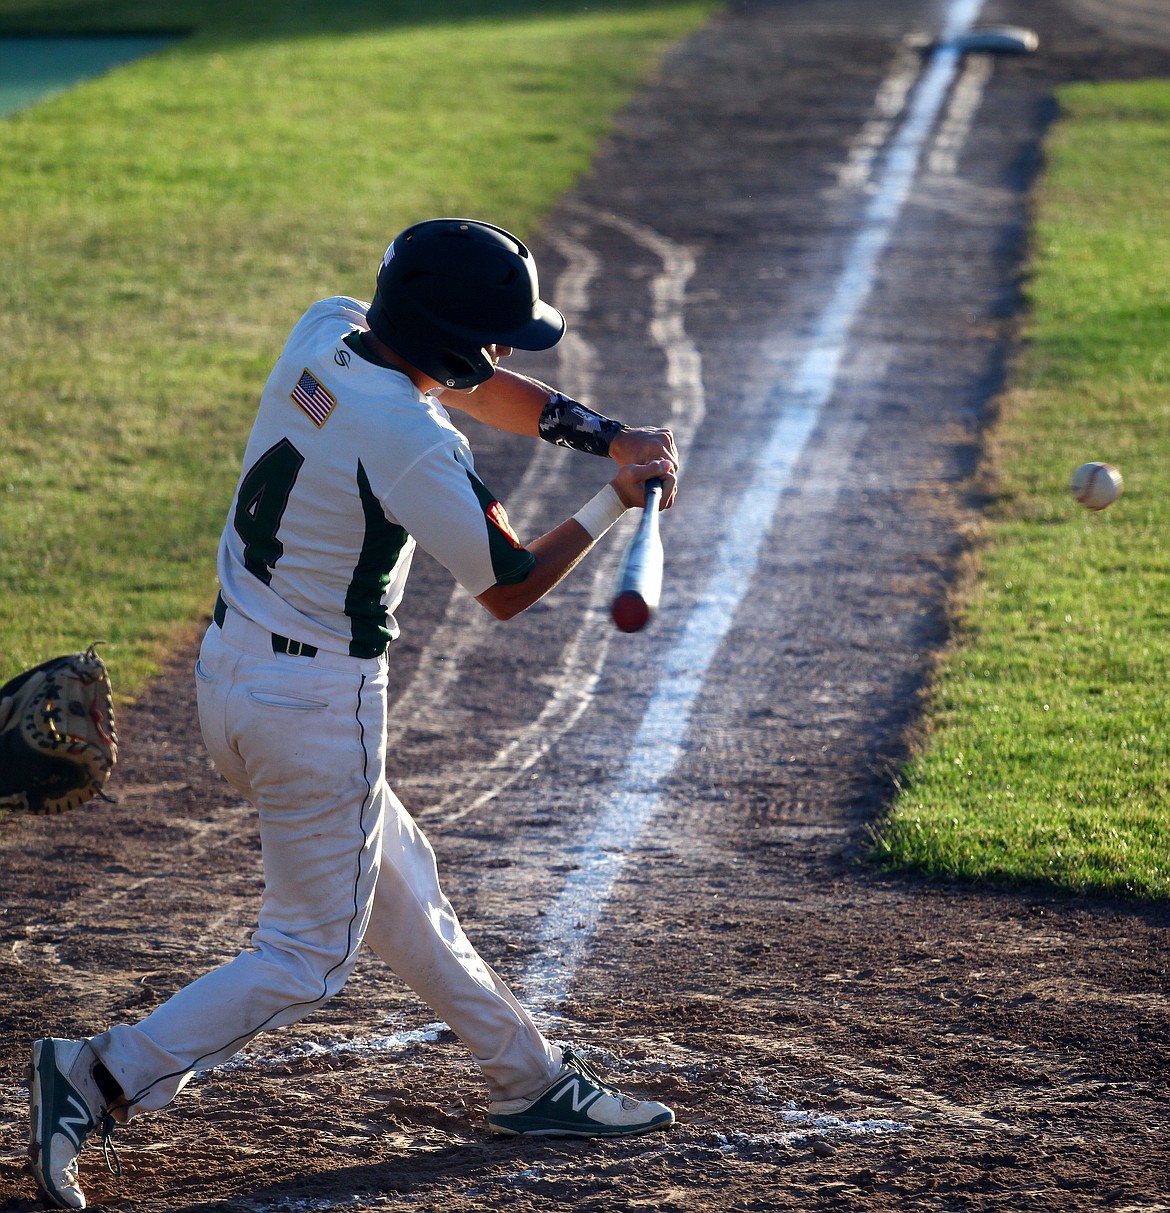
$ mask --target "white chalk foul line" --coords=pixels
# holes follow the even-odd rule
[[[849,144],[845,163],[837,169],[837,192],[869,188],[880,153],[903,111],[913,86],[920,74],[920,53],[916,45],[904,40],[900,47],[890,71],[883,81],[875,98],[872,115]]]
[[[207,1075],[220,1075],[241,1071],[259,1071],[286,1067],[290,1064],[357,1054],[361,1056],[388,1055],[397,1056],[418,1045],[438,1041],[443,1031],[450,1031],[445,1023],[437,1022],[419,1028],[352,1039],[321,1041],[299,1040],[282,1049],[264,1051],[253,1048],[242,1051],[226,1061],[196,1072],[197,1079]]]
[[[579,864],[543,918],[536,951],[537,958],[519,981],[528,1001],[544,1007],[566,997],[627,857],[663,801],[662,786],[680,760],[692,713],[708,670],[753,580],[781,496],[833,390],[851,328],[871,292],[877,268],[913,186],[924,147],[947,96],[960,57],[953,41],[972,26],[983,0],[951,0],[942,39],[918,83],[904,121],[892,141],[879,178],[830,299],[817,320],[790,387],[776,386],[769,401],[778,418],[751,471],[717,552],[707,586],[679,633],[665,649],[659,682],[645,712],[617,787],[588,838],[579,846]]]

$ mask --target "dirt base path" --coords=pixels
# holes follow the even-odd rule
[[[90,1203],[129,1211],[512,1210],[1104,1210],[1151,1213],[1170,1206],[1167,908],[889,880],[858,863],[868,828],[888,801],[975,517],[969,490],[984,426],[1015,337],[1029,193],[1059,82],[1170,74],[1170,57],[1114,4],[1124,41],[1059,0],[988,4],[983,17],[1036,27],[1041,54],[965,64],[931,138],[822,412],[767,531],[747,597],[733,610],[644,827],[607,848],[616,870],[609,899],[548,932],[572,878],[598,858],[590,826],[607,807],[640,793],[628,762],[641,724],[662,695],[661,671],[689,652],[685,625],[719,587],[708,585],[745,472],[792,400],[792,383],[874,196],[938,7],[912,0],[739,3],[673,55],[626,115],[591,175],[549,223],[538,252],[575,327],[558,364],[534,367],[637,419],[669,419],[689,436],[686,493],[667,524],[669,599],[648,633],[618,639],[603,619],[616,542],[545,607],[502,629],[453,600],[444,573],[420,561],[395,655],[394,782],[437,845],[449,894],[485,955],[531,1000],[554,1038],[576,1041],[623,1086],[670,1100],[680,1121],[671,1132],[620,1143],[495,1141],[485,1132],[483,1095],[461,1044],[372,959],[333,1003],[304,1023],[259,1038],[238,1061],[198,1077],[175,1105],[120,1132],[124,1177],[105,1176],[96,1148],[83,1155]],[[216,776],[201,749],[186,648],[169,676],[124,714],[115,804],[66,820],[0,821],[4,906],[0,919],[0,1211],[37,1208],[23,1161],[26,1098],[18,1083],[31,1037],[86,1035],[141,1014],[246,943],[261,885],[253,817]],[[598,465],[527,448],[470,426],[481,472],[531,532],[571,511],[598,483]]]

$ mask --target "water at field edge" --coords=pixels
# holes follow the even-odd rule
[[[77,37],[18,36],[0,37],[0,117],[11,114],[130,61],[161,50],[175,41],[175,35],[111,36]]]

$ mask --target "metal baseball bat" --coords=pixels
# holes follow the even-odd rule
[[[663,577],[663,550],[659,526],[659,510],[662,488],[662,481],[653,477],[645,483],[645,505],[637,528],[626,549],[615,583],[615,592],[610,613],[617,628],[627,633],[639,631],[650,621],[659,604]]]

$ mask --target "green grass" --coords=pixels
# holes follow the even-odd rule
[[[695,28],[717,5],[711,2],[591,4],[486,0],[379,3],[189,2],[16,3],[0,0],[0,30],[182,28],[193,32],[171,48],[0,121],[0,354],[5,376],[0,489],[0,678],[48,656],[103,638],[120,695],[139,692],[183,630],[208,612],[215,590],[214,551],[262,383],[292,323],[313,298],[340,292],[368,299],[382,251],[392,235],[412,221],[438,214],[474,214],[528,235],[587,166],[619,109],[670,43]]]
[[[0,481],[0,676],[103,637],[122,697],[140,691],[169,646],[206,612],[214,592],[214,550],[260,387],[287,330],[306,303],[326,292],[368,295],[380,250],[398,228],[434,213],[476,213],[528,234],[586,166],[616,112],[666,47],[719,6],[711,2],[579,4],[561,0],[445,0],[362,3],[117,0],[24,4],[0,0],[0,30],[185,29],[191,36],[166,51],[0,122],[0,350],[5,373]],[[1163,504],[1170,495],[1170,85],[1150,84],[1069,88],[1039,200],[1028,346],[988,447],[995,489],[977,575],[959,614],[957,637],[932,687],[924,743],[873,851],[882,863],[939,877],[1164,897],[1170,890],[1170,763],[1165,710],[1170,602]],[[1127,477],[1125,497],[1104,515],[1086,515],[1064,492],[1071,467],[1091,457],[1117,462]]]
[[[883,864],[946,879],[1046,884],[1066,890],[1163,898],[1170,894],[1170,743],[1166,695],[1170,684],[1170,565],[1166,521],[1170,479],[1170,82],[1069,87],[1060,94],[1063,116],[1050,141],[1035,225],[1028,340],[987,451],[994,492],[976,577],[958,611],[958,634],[932,685],[921,751],[908,766],[897,802],[882,825],[873,854]],[[1115,463],[1125,475],[1125,495],[1100,515],[1083,511],[1065,491],[1072,468],[1092,458]]]

